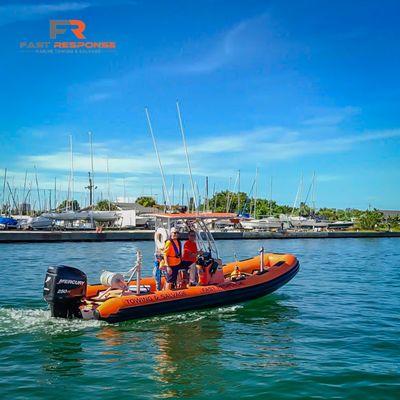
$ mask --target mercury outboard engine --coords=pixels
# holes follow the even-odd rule
[[[52,317],[67,318],[82,317],[79,307],[83,298],[86,294],[87,282],[87,277],[85,273],[76,268],[60,265],[62,266],[52,266],[48,268],[44,284],[43,295],[46,302],[49,303]]]

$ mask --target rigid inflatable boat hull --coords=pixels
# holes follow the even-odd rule
[[[106,321],[110,323],[115,323],[134,319],[179,312],[206,308],[217,307],[231,304],[240,303],[267,295],[275,291],[288,282],[296,275],[299,269],[299,262],[295,258],[295,262],[281,274],[277,274],[268,270],[249,277],[242,281],[232,282],[222,286],[228,290],[216,291],[218,287],[212,286],[197,287],[192,289],[199,291],[203,290],[205,294],[197,294],[192,296],[186,297],[191,288],[183,290],[170,291],[170,293],[161,292],[158,298],[148,294],[159,301],[145,302],[146,295],[137,297],[132,299],[133,307],[125,306],[121,307],[115,312],[108,313],[103,311],[101,305],[94,313],[94,318]],[[144,304],[140,304],[142,296]],[[177,297],[171,301],[170,297]],[[276,276],[269,278],[271,274]],[[169,301],[162,301],[167,298]]]

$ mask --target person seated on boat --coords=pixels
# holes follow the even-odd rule
[[[179,233],[177,229],[173,227],[170,233],[170,239],[166,240],[163,252],[164,262],[164,266],[166,269],[166,289],[171,289],[175,288],[178,274],[179,270],[181,266],[182,259],[181,242],[179,239]]]
[[[183,254],[181,267],[189,272],[189,286],[197,286],[196,267],[196,262],[198,255],[202,254],[202,251],[199,251],[197,246],[196,239],[196,234],[194,230],[190,230],[188,234],[188,240],[184,243],[183,250]]]

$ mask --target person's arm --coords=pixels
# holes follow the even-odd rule
[[[197,245],[196,243],[196,247],[197,251],[195,255],[196,257],[203,254],[203,251],[201,249],[199,250]]]
[[[165,244],[164,250],[163,253],[164,264],[167,268],[169,267],[168,260],[168,256],[167,256],[169,251],[170,245],[170,241],[167,241]]]
[[[184,254],[187,253],[191,257],[197,257],[198,253],[198,251],[194,252],[193,253],[190,249],[190,246],[187,240],[184,245]],[[197,246],[196,244],[196,248],[197,250]]]

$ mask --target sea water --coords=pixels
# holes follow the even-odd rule
[[[0,244],[0,398],[5,399],[111,399],[122,398],[145,399],[214,399],[236,398],[245,399],[321,399],[325,398],[366,399],[400,399],[400,238],[362,239],[246,240],[217,242],[224,261],[255,256],[261,244],[267,251],[293,253],[300,259],[301,269],[293,280],[273,294],[245,304],[157,317],[111,325],[97,321],[52,319],[42,296],[44,275],[49,265],[64,264],[74,266],[87,272],[90,282],[98,282],[101,270],[126,271],[133,265],[135,251],[140,248],[143,252],[146,272],[151,272],[153,243],[146,242]]]

